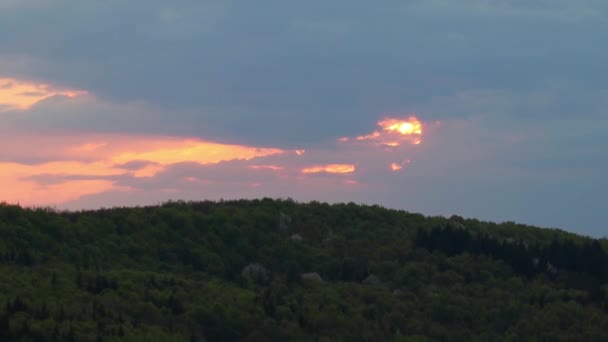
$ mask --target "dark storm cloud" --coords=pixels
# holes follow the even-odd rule
[[[406,112],[421,108],[438,97],[452,97],[462,91],[479,89],[512,92],[532,91],[543,92],[554,82],[569,82],[552,105],[534,110],[512,112],[508,115],[548,117],[567,114],[563,108],[574,104],[579,93],[608,88],[607,79],[602,76],[608,51],[600,42],[604,32],[608,32],[607,3],[598,1],[460,1],[389,1],[373,6],[363,1],[261,2],[213,1],[139,2],[112,1],[96,2],[59,0],[45,1],[8,2],[0,13],[0,58],[27,58],[28,64],[2,71],[15,76],[52,81],[61,86],[88,90],[103,100],[114,102],[144,102],[165,111],[157,120],[134,120],[126,123],[119,120],[109,120],[105,128],[171,132],[263,144],[297,144],[366,131],[385,111]],[[445,109],[425,112],[426,120],[472,115],[466,108],[456,114]],[[77,123],[86,127],[90,120],[85,117]]]

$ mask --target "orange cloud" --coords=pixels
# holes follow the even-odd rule
[[[89,175],[98,177],[120,175],[121,171],[100,163],[62,162],[54,162],[35,165],[27,165],[15,163],[0,163],[0,183],[4,186],[0,187],[0,198],[7,201],[20,203],[26,205],[47,205],[60,203],[71,200],[77,199],[84,195],[119,189],[110,181],[101,179],[81,180],[71,180],[48,184],[35,181],[31,177],[43,175],[55,175],[64,176]]]
[[[61,89],[57,89],[47,84],[23,81],[11,78],[0,78],[0,111],[13,110],[26,110],[30,108],[35,104],[40,101],[50,97],[59,95],[69,97],[75,97],[88,94],[86,91],[69,90]]]
[[[356,137],[356,140],[369,140],[378,138],[382,135],[378,132],[374,132],[374,133],[368,135],[360,136]],[[342,140],[344,141],[348,141],[348,137],[346,140]]]
[[[390,132],[394,132],[399,133],[403,135],[413,135],[411,134],[422,135],[422,123],[414,116],[410,116],[407,120],[403,120],[392,118],[388,118],[378,122],[378,125],[383,128],[384,131]]]
[[[284,167],[275,165],[252,165],[248,167],[252,169],[265,169],[275,171],[280,171],[284,170]]]
[[[392,171],[397,171],[402,170],[405,166],[411,162],[409,159],[407,159],[400,163],[398,163],[394,162],[390,164],[390,167]]]
[[[97,143],[86,143],[82,145],[78,146],[72,148],[72,150],[78,153],[79,152],[91,152],[108,145],[108,143],[106,142],[101,142]]]
[[[197,140],[186,140],[172,143],[170,147],[142,151],[128,152],[124,152],[113,157],[112,161],[116,163],[124,163],[135,160],[149,161],[165,165],[183,162],[197,162],[203,164],[208,164],[231,160],[240,159],[248,160],[253,158],[266,156],[283,153],[283,150],[271,148],[260,148],[237,145],[223,144],[208,142]]]
[[[385,118],[377,123],[381,130],[365,135],[358,136],[354,139],[362,142],[367,141],[372,141],[377,144],[392,147],[399,147],[403,142],[415,145],[421,144],[423,132],[423,124],[417,117],[413,115],[405,119],[397,118]],[[344,137],[337,141],[344,143],[351,141],[348,137]]]
[[[11,162],[0,162],[0,200],[20,203],[25,205],[56,204],[77,199],[83,196],[114,190],[128,191],[128,188],[117,187],[112,179],[116,177],[127,176],[138,178],[153,177],[174,163],[189,162],[204,164],[216,164],[220,162],[234,160],[248,160],[283,153],[281,149],[256,147],[215,143],[194,139],[182,139],[171,137],[135,136],[113,134],[109,135],[78,135],[72,134],[64,138],[59,136],[19,136],[18,151],[8,147],[14,145],[15,137],[0,137],[0,154],[14,158],[22,156],[29,156],[43,148],[45,152],[34,157],[52,157],[56,161],[27,163]],[[258,165],[256,167],[278,171],[282,167],[274,165]]]
[[[327,165],[323,165],[308,167],[301,170],[302,173],[307,174],[323,173],[340,174],[347,174],[352,173],[356,171],[355,165],[351,164],[329,164]]]
[[[365,177],[378,171],[386,172],[403,170],[407,162],[390,162],[403,159],[408,146],[420,144],[426,127],[414,115],[405,118],[391,117],[378,121],[377,126],[370,134],[340,138],[338,144],[325,149],[319,145],[308,150],[300,149],[291,150],[211,142],[203,140],[166,136],[76,133],[45,135],[15,133],[11,136],[0,136],[0,195],[0,199],[27,205],[58,204],[77,200],[85,196],[117,191],[136,193],[140,190],[160,189],[168,193],[176,193],[178,197],[186,190],[192,190],[198,187],[244,186],[261,191],[282,182],[281,189],[288,184],[301,187],[308,191],[333,185],[366,186]],[[59,90],[48,85],[5,78],[0,78],[0,110],[26,110],[45,98],[58,95],[71,97],[83,95],[87,92]],[[173,173],[177,168],[182,173],[174,173],[179,182],[172,182]],[[342,175],[338,181],[331,175]],[[340,163],[331,163],[336,161],[338,154]]]

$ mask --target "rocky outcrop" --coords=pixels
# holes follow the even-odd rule
[[[362,281],[363,284],[368,285],[378,285],[381,283],[380,281],[374,274],[370,275]]]
[[[269,274],[269,272],[263,265],[256,263],[251,263],[246,266],[242,269],[241,276],[245,278],[251,279],[257,281],[262,281],[268,278]]]
[[[285,231],[289,229],[289,225],[291,224],[292,220],[290,216],[282,212],[280,212],[278,219],[278,226],[279,230],[284,231]]]
[[[460,230],[465,230],[466,228],[466,227],[463,223],[456,221],[450,221],[452,220],[448,221],[447,225],[446,225],[448,228]]]
[[[301,279],[305,281],[316,282],[324,282],[323,278],[317,272],[313,272],[311,273],[305,273],[301,274]]]

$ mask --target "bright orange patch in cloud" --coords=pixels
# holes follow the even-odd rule
[[[195,140],[188,140],[177,143],[176,146],[145,151],[131,152],[124,152],[112,158],[112,161],[116,163],[126,163],[133,160],[148,161],[166,165],[175,163],[186,162],[197,162],[203,164],[208,164],[231,160],[240,159],[248,160],[253,158],[283,153],[283,150],[270,148],[260,148],[237,145],[222,144]]]
[[[284,167],[275,165],[252,165],[248,167],[252,169],[265,169],[275,171],[280,171],[284,170]]]
[[[298,149],[294,151],[296,152],[295,153],[299,156],[303,155],[306,151],[303,149]]]
[[[374,133],[368,135],[360,136],[356,137],[356,140],[369,140],[378,138],[382,135],[378,132],[374,132]],[[348,141],[347,139],[346,141]]]
[[[400,163],[398,163],[394,162],[390,164],[390,169],[393,171],[399,171],[403,169],[405,165],[410,163],[411,161],[408,159]]]
[[[417,145],[421,143],[421,138],[423,134],[423,124],[418,118],[412,115],[406,119],[394,118],[385,118],[377,123],[381,130],[369,134],[358,136],[354,138],[357,141],[364,142],[369,141],[375,144],[391,147],[397,147],[402,145],[402,143],[406,142],[410,144]],[[348,143],[351,139],[347,137],[344,137],[337,140],[342,143]]]
[[[301,172],[305,174],[325,173],[338,174],[347,174],[355,172],[356,167],[352,164],[329,164],[327,165],[314,166],[302,169]]]
[[[384,131],[390,132],[394,132],[399,133],[405,135],[413,135],[411,134],[421,135],[423,130],[422,129],[422,123],[414,116],[410,116],[407,120],[403,120],[391,118],[388,118],[378,122],[378,125],[383,128]]]
[[[88,94],[86,91],[77,91],[73,90],[57,89],[47,84],[38,83],[23,81],[11,78],[0,78],[0,111],[13,110],[25,110],[30,108],[35,104],[40,101],[50,97],[59,95],[69,97],[75,97]]]

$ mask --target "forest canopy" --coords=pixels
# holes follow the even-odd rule
[[[353,204],[301,203],[290,200],[263,199],[230,201],[170,202],[155,206],[64,212],[46,208],[27,208],[1,203],[0,207],[0,340],[36,341],[264,341],[307,340],[328,341],[527,340],[608,340],[608,247],[606,239],[594,239],[555,229],[545,229],[508,222],[498,224],[459,217],[432,217],[375,206]]]

